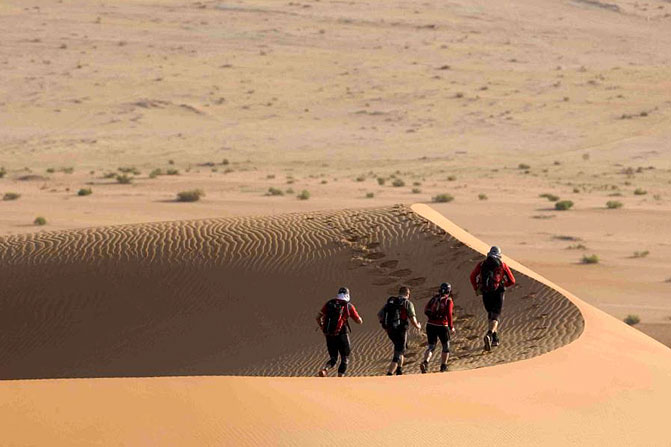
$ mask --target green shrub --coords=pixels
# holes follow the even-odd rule
[[[544,194],[540,194],[539,197],[544,198],[552,202],[557,202],[559,199],[559,197],[553,194],[549,193],[542,193]]]
[[[328,182],[328,181],[324,179],[319,183],[323,184],[327,184]]]
[[[378,185],[383,186],[385,184],[386,180],[385,178],[379,177],[377,179]]]
[[[447,177],[447,180],[450,181],[456,181],[457,177],[453,175],[451,175]]]
[[[450,202],[455,199],[454,198],[451,194],[446,193],[440,194],[439,194],[433,197],[431,201],[438,203],[445,203]]]
[[[228,163],[230,163],[228,159],[224,158],[222,162],[222,166],[223,165],[225,166],[230,164]]]
[[[370,199],[373,198],[374,198],[374,194],[373,192],[369,192],[366,194],[366,198]]]
[[[34,221],[33,220],[34,225],[42,226],[47,224],[46,218],[39,216],[37,217],[36,217]]]
[[[184,191],[177,193],[177,202],[194,202],[200,200],[201,197],[206,194],[200,189],[195,189],[193,190]]]
[[[47,168],[46,171],[48,173],[55,173],[55,168],[51,167],[49,168]]]
[[[478,195],[478,199],[482,201],[484,200],[488,200],[488,196],[486,195],[487,194],[481,193]]]
[[[60,168],[60,171],[66,174],[72,174],[74,172],[74,168],[72,167],[64,167]]]
[[[117,176],[118,175],[114,172],[108,172],[104,174],[103,173],[103,178],[106,179],[116,178]]]
[[[123,175],[116,175],[116,179],[118,183],[123,184],[128,184],[132,183],[133,179],[133,177],[131,177],[126,174],[121,174]]]
[[[172,176],[179,175],[179,170],[172,168],[166,170],[166,175]]]
[[[518,169],[523,170],[527,170],[531,168],[531,166],[527,164],[523,163],[521,163],[518,165]]]
[[[574,204],[572,201],[568,200],[563,200],[555,203],[555,209],[558,210],[562,211],[569,210]]]
[[[4,167],[0,167],[0,178],[6,177],[5,176],[7,171],[6,170]]]
[[[593,254],[591,256],[583,255],[582,262],[584,264],[595,264],[599,263],[599,258],[597,255]]]
[[[163,175],[163,173],[162,169],[158,168],[155,169],[154,169],[150,172],[149,177],[153,179],[161,175]]]
[[[274,179],[276,178],[275,174],[269,174],[265,177],[268,179]]]
[[[401,187],[405,186],[405,182],[401,179],[397,179],[399,178],[392,180],[392,186],[395,187]]]
[[[573,193],[580,193],[580,189],[576,187],[574,188],[573,189]]]
[[[609,209],[616,209],[621,208],[623,207],[623,203],[619,201],[611,200],[606,203],[606,207]]]
[[[637,315],[633,315],[631,314],[626,316],[623,321],[627,324],[631,326],[633,326],[639,323],[640,323],[640,317]]]
[[[366,177],[362,175],[361,175],[357,177],[356,176],[356,181],[358,182],[362,182],[366,180]]]
[[[268,196],[280,196],[284,195],[284,193],[281,189],[273,187],[271,187],[267,190],[269,191],[265,194]]]
[[[300,200],[308,200],[310,197],[311,196],[309,191],[305,190],[302,190],[301,193],[298,194],[297,197]]]
[[[140,172],[137,168],[133,167],[120,167],[119,166],[118,171],[122,173],[127,174],[139,175],[141,173]]]
[[[413,186],[421,186],[422,183],[418,181],[414,181],[416,182],[413,182]]]
[[[410,191],[414,194],[418,194],[422,192],[420,188],[414,188]]]
[[[585,250],[588,248],[583,244],[574,244],[569,246],[568,245],[567,249],[572,250]]]
[[[647,191],[642,189],[643,188],[638,188],[634,190],[634,195],[643,195],[647,194]]]
[[[288,188],[285,190],[286,194],[293,194],[294,192],[293,188]]]
[[[647,250],[643,250],[645,251],[636,251],[633,253],[633,257],[636,258],[643,258],[648,256],[650,252]]]
[[[12,192],[6,192],[5,194],[4,192],[3,199],[5,201],[10,201],[19,199],[22,196],[18,193]]]
[[[78,191],[78,196],[87,196],[92,194],[92,189],[90,188],[83,188]]]

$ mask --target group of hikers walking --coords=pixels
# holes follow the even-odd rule
[[[358,324],[363,324],[363,320],[350,300],[350,290],[341,286],[336,297],[326,302],[317,316],[317,322],[325,335],[329,359],[318,373],[319,377],[326,377],[331,369],[340,361],[337,372],[339,377],[345,376],[348,367],[351,348],[349,334],[351,330],[349,323],[350,319]],[[500,344],[498,331],[500,318],[503,306],[505,289],[515,284],[515,279],[510,269],[501,259],[500,247],[492,246],[485,260],[477,264],[470,276],[470,282],[477,295],[481,295],[488,318],[488,330],[484,337],[484,350],[489,351]],[[423,325],[418,321],[414,305],[410,299],[410,289],[404,286],[400,288],[397,296],[389,297],[377,315],[378,320],[393,345],[393,356],[387,372],[388,376],[403,374],[404,357],[407,346],[408,332],[411,325],[420,331]],[[453,314],[454,305],[451,285],[445,282],[440,285],[438,292],[429,300],[424,309],[424,313],[428,319],[426,326],[426,332],[428,344],[420,367],[421,373],[428,373],[431,359],[439,341],[442,345],[440,371],[444,372],[448,370],[451,335],[455,333]]]

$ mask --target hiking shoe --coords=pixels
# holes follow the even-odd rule
[[[318,374],[319,377],[327,377],[328,373],[328,370],[324,368],[325,369],[320,370]]]
[[[497,332],[493,332],[492,335],[492,346],[495,347],[499,346],[499,342],[500,342]]]
[[[388,373],[385,375],[389,376],[393,376],[394,375],[390,372],[386,372]]]
[[[488,333],[484,338],[484,347],[485,351],[490,351],[492,346],[492,342],[491,335]]]
[[[422,374],[426,374],[428,369],[428,362],[425,361],[420,364],[420,369]]]
[[[446,372],[448,369],[448,365],[446,364],[441,364],[440,368],[440,372]]]
[[[394,374],[399,375],[403,375],[403,371],[401,367],[397,367],[396,373]]]

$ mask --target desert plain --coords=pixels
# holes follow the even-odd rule
[[[671,4],[665,1],[558,1],[342,2],[10,1],[0,3],[0,200],[1,268],[6,291],[0,315],[0,391],[10,445],[334,445],[340,442],[379,444],[402,433],[387,396],[389,384],[376,377],[346,378],[341,385],[313,378],[229,376],[310,376],[325,358],[322,336],[314,331],[314,313],[346,281],[366,323],[352,338],[360,347],[351,367],[354,376],[380,376],[389,350],[373,315],[394,287],[410,283],[419,307],[442,280],[451,281],[458,292],[456,351],[448,388],[443,375],[398,377],[402,393],[419,396],[408,407],[413,424],[411,445],[444,435],[424,429],[437,426],[473,446],[497,440],[504,445],[590,445],[608,440],[637,445],[667,445],[659,409],[670,391],[671,301]],[[521,287],[509,293],[508,346],[484,356],[476,345],[486,322],[466,277],[486,245],[498,244],[523,274]],[[330,427],[326,413],[355,416],[351,432]],[[178,193],[200,190],[203,194],[194,202],[177,201]],[[410,341],[416,357],[423,347],[419,333]],[[511,386],[489,401],[486,389]],[[632,328],[620,322],[628,316],[641,320]],[[559,391],[566,383],[579,384],[569,393]],[[426,404],[436,394],[446,406]],[[569,210],[556,209],[563,200],[574,203]],[[259,414],[267,424],[254,431]],[[276,316],[258,319],[269,307]]]

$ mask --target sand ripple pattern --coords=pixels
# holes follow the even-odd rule
[[[4,292],[0,298],[0,379],[35,378],[186,375],[215,374],[281,376],[312,376],[326,359],[323,335],[315,330],[315,314],[342,284],[351,287],[354,302],[365,320],[363,326],[354,326],[351,337],[354,347],[350,371],[354,375],[380,375],[391,355],[391,346],[374,317],[386,298],[401,285],[410,285],[419,314],[439,283],[446,280],[454,284],[458,335],[453,340],[453,369],[467,369],[524,359],[548,352],[579,337],[585,324],[577,308],[556,292],[522,275],[518,286],[507,293],[500,348],[488,354],[481,350],[486,320],[480,299],[472,295],[467,276],[481,256],[404,206],[386,208],[305,213],[268,217],[235,218],[141,224],[6,237],[0,240],[0,278]],[[412,334],[409,344],[407,372],[418,372],[418,360],[426,346],[425,334]]]

